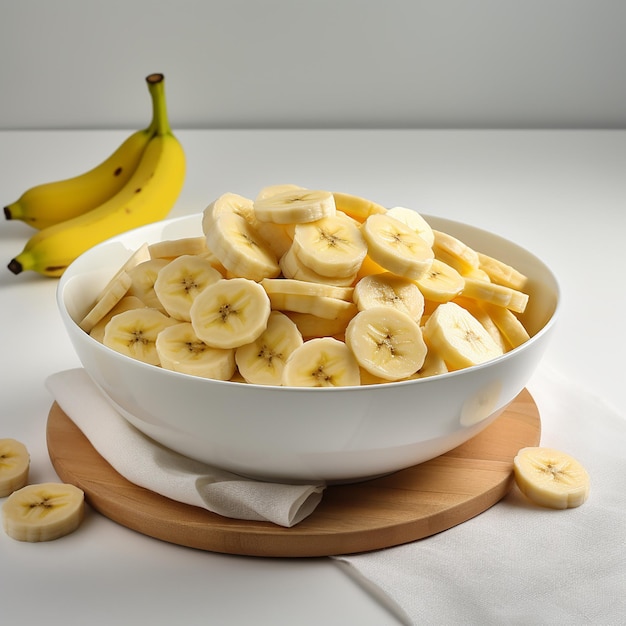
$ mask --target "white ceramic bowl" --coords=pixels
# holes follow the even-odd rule
[[[139,244],[201,234],[201,214],[148,225],[114,238],[87,251],[65,271],[58,286],[57,299],[62,319],[82,365],[120,413],[142,432],[178,453],[247,476],[272,481],[297,482],[317,480],[344,482],[361,480],[405,468],[438,456],[469,440],[493,421],[525,386],[544,353],[559,305],[559,286],[553,274],[539,259],[513,243],[477,228],[443,219],[426,216],[433,227],[456,236],[481,251],[508,262],[529,276],[530,301],[523,320],[532,337],[524,345],[490,362],[453,373],[411,381],[347,388],[295,388],[262,386],[198,378],[147,365],[110,350],[87,335],[76,324],[105,283]]]

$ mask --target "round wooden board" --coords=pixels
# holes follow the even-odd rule
[[[541,428],[540,417],[535,403],[528,390],[523,390],[502,415],[472,440],[437,458],[387,476],[360,483],[328,486],[317,509],[307,518],[290,529],[267,522],[243,521],[223,517],[200,508],[177,502],[132,484],[116,472],[95,450],[82,433],[56,403],[52,405],[47,422],[47,444],[52,463],[61,480],[79,486],[85,493],[87,502],[96,510],[117,523],[146,535],[175,544],[214,552],[263,557],[315,557],[364,552],[398,545],[426,537],[450,528],[483,512],[504,497],[513,485],[512,460],[521,447],[539,445]]]

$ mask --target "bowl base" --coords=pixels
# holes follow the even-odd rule
[[[438,533],[480,514],[504,497],[513,485],[513,458],[521,447],[539,445],[541,429],[540,417],[536,404],[527,390],[523,390],[499,417],[471,440],[432,460],[379,478],[354,483],[328,486],[319,505],[311,515],[295,526],[286,528],[269,523],[228,519],[200,508],[174,501],[132,484],[114,470],[95,450],[83,434],[55,402],[51,408],[47,425],[47,444],[52,463],[60,478],[83,489],[88,503],[95,509],[115,522],[146,535],[175,544],[221,553],[266,557],[317,557],[362,552],[400,545]]]

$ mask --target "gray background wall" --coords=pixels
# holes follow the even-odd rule
[[[149,72],[165,73],[172,124],[179,128],[262,127],[405,127],[626,128],[626,2],[619,0],[291,0],[53,0],[0,0],[0,129],[63,128],[135,128],[146,123],[148,99],[143,79]]]

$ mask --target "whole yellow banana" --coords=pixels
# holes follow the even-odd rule
[[[4,207],[5,218],[9,220],[20,220],[37,229],[42,229],[72,218],[95,208],[113,196],[123,188],[137,168],[145,149],[155,130],[154,112],[150,126],[132,134],[104,161],[92,169],[75,177],[34,186],[23,193],[18,200]],[[156,95],[154,81],[149,75],[146,79],[153,102]]]
[[[151,75],[148,79],[155,91],[155,131],[147,145],[137,168],[127,183],[118,193],[95,209],[37,232],[26,244],[22,252],[9,262],[8,268],[15,274],[31,269],[45,276],[59,277],[70,263],[89,248],[111,237],[131,229],[165,218],[175,203],[182,189],[185,176],[185,156],[182,146],[171,130],[167,116],[162,75]]]

